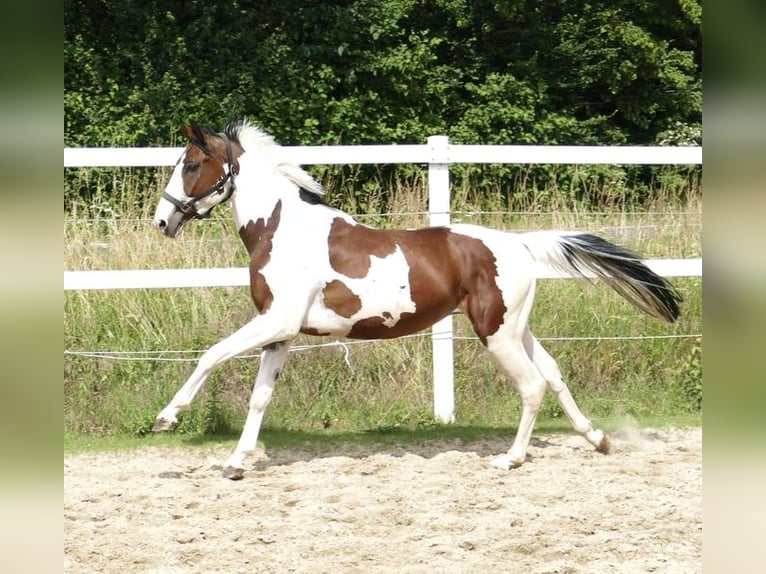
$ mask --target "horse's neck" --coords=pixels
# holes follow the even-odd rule
[[[267,201],[259,202],[255,202],[250,198],[244,197],[239,189],[233,197],[231,202],[232,214],[237,228],[241,228],[251,221],[255,222],[261,219],[267,218],[273,209],[274,203],[269,204]]]
[[[240,230],[252,223],[258,228],[269,228],[275,234],[297,235],[307,240],[318,239],[322,235],[321,241],[326,241],[326,237],[334,220],[340,217],[351,224],[357,224],[350,215],[325,205],[318,205],[301,198],[299,189],[291,183],[287,185],[281,182],[273,186],[266,185],[248,188],[238,185],[237,190],[232,199],[232,212],[235,223]],[[248,246],[246,241],[246,247],[251,251],[252,245]]]
[[[232,212],[236,225],[240,228],[246,225],[249,221],[256,222],[260,219],[264,220],[270,217],[276,204],[279,200],[288,197],[292,187],[281,178],[259,177],[243,172],[237,179],[237,188],[231,200]]]

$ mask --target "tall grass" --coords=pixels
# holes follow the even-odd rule
[[[254,309],[246,288],[93,291],[65,292],[64,313],[64,431],[92,435],[140,434],[149,433],[155,417],[190,373],[200,352],[253,317]],[[695,337],[647,339],[642,337],[701,334],[701,278],[685,278],[674,281],[685,299],[681,321],[671,327],[645,317],[601,284],[585,289],[577,281],[541,280],[530,326],[559,363],[582,409],[593,418],[672,416],[701,409],[701,340]],[[265,426],[307,431],[406,428],[432,425],[431,345],[427,332],[417,336],[382,342],[343,341],[331,346],[332,340],[300,336],[291,354],[266,417]],[[546,188],[484,187],[481,195],[466,181],[453,189],[453,219],[518,231],[543,228],[582,229],[600,234],[648,257],[696,257],[701,255],[701,190],[694,175],[668,180],[658,179],[639,201],[624,190],[624,184],[568,178],[565,190],[554,178]],[[147,190],[145,178],[101,172],[102,183],[86,169],[79,186],[92,189],[88,198],[68,200],[65,212],[64,265],[66,270],[242,266],[248,261],[226,207],[208,220],[189,224],[180,238],[171,241],[162,237],[151,227],[150,216],[167,172],[160,169],[154,185]],[[460,423],[489,426],[515,426],[521,408],[516,392],[477,342],[465,317],[456,316],[455,371],[457,417]],[[379,226],[414,227],[427,224],[425,180],[417,173],[408,178],[364,183],[365,195],[357,194],[359,181],[328,180],[328,202],[359,214],[360,221]],[[258,367],[257,350],[253,356],[230,361],[213,374],[191,410],[184,413],[178,432],[196,434],[239,429]],[[556,419],[563,415],[550,397],[543,406],[543,416]],[[106,354],[99,356],[82,356],[87,350]],[[106,194],[117,185],[121,192]]]

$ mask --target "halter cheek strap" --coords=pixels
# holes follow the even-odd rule
[[[227,156],[227,161],[229,168],[228,172],[212,187],[198,195],[182,201],[164,191],[163,190],[162,197],[170,202],[184,215],[184,219],[203,219],[209,217],[214,207],[229,200],[236,189],[235,180],[237,173],[232,161],[231,143],[225,134],[221,134],[224,140]],[[215,193],[224,195],[219,202],[214,205],[204,213],[200,214],[197,209],[196,203]],[[226,187],[226,182],[230,182],[227,190]]]

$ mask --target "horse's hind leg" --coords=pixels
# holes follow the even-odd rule
[[[546,380],[531,359],[524,346],[523,336],[534,299],[535,285],[533,279],[515,280],[506,285],[503,297],[504,302],[502,307],[488,303],[487,297],[497,288],[497,284],[485,285],[475,291],[480,295],[466,297],[461,306],[471,320],[474,331],[485,343],[490,354],[514,383],[521,397],[522,403],[522,412],[514,442],[507,453],[496,458],[491,462],[493,466],[504,469],[519,466],[525,461],[527,450],[538,412],[547,388]],[[502,323],[497,327],[496,320],[498,314],[502,314]]]
[[[526,328],[523,338],[525,348],[529,356],[546,381],[548,386],[557,399],[562,409],[576,431],[582,435],[600,452],[605,453],[609,451],[610,444],[608,436],[600,430],[594,429],[591,421],[580,411],[563,379],[561,372],[556,362],[533,335],[530,330]]]
[[[528,447],[538,412],[546,390],[546,381],[531,360],[524,347],[522,340],[516,335],[504,335],[500,332],[486,341],[488,349],[497,362],[514,382],[522,399],[522,413],[514,441],[508,452],[492,460],[491,465],[505,470],[519,466],[525,461]]]

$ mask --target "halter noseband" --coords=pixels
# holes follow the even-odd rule
[[[224,140],[229,170],[215,185],[198,195],[194,197],[182,201],[163,191],[162,196],[173,204],[184,216],[184,220],[193,219],[203,219],[209,217],[214,207],[229,200],[235,190],[235,177],[237,173],[232,161],[232,156],[230,140],[225,134],[220,134]],[[197,211],[196,204],[214,193],[225,194],[222,199],[203,214],[201,214]],[[225,188],[226,185],[230,181],[228,192]]]

